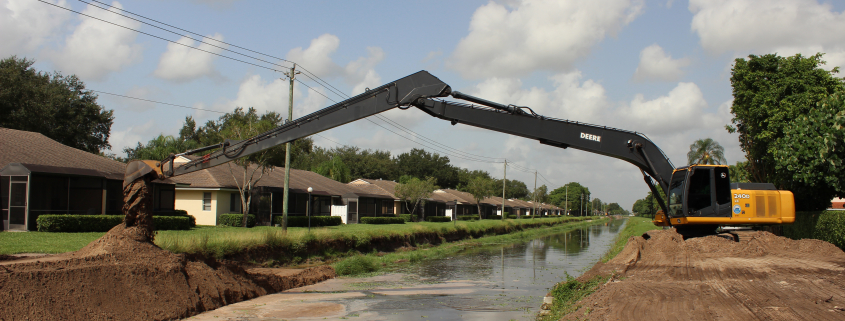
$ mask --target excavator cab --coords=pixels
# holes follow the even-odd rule
[[[793,194],[788,191],[779,191],[771,184],[749,183],[731,184],[728,167],[723,165],[692,165],[675,169],[669,184],[668,201],[668,214],[655,216],[654,224],[661,226],[674,226],[679,229],[689,229],[704,230],[714,229],[720,225],[776,224],[793,223],[795,214]]]

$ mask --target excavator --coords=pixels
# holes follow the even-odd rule
[[[770,183],[731,183],[729,169],[724,165],[691,165],[676,168],[659,147],[643,134],[637,132],[539,115],[528,107],[501,104],[455,91],[448,85],[426,71],[421,71],[381,86],[284,124],[274,129],[242,141],[227,140],[219,144],[187,151],[160,161],[155,160],[135,161],[128,164],[124,181],[124,209],[127,227],[133,224],[148,225],[151,221],[149,187],[151,181],[180,175],[220,165],[230,161],[395,108],[406,109],[414,107],[434,117],[449,121],[452,125],[463,124],[536,140],[542,144],[565,149],[572,148],[615,158],[631,163],[641,171],[645,182],[654,195],[665,195],[666,202],[657,197],[660,208],[653,221],[657,226],[674,227],[681,233],[689,234],[715,232],[719,226],[735,226],[789,224],[795,221],[794,195],[789,191],[778,190]],[[174,165],[174,159],[179,156],[206,153],[178,166]],[[444,99],[450,97],[464,102]]]

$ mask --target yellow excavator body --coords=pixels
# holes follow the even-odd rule
[[[785,190],[760,190],[732,189],[731,194],[731,217],[699,217],[695,216],[677,217],[671,217],[671,225],[757,225],[790,224],[795,222],[795,206],[793,193]],[[665,213],[660,209],[653,219],[653,223],[658,226],[669,226]]]

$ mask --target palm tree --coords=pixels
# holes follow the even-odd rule
[[[727,162],[724,157],[724,148],[716,141],[710,138],[696,140],[693,144],[690,145],[690,150],[687,155],[688,159],[688,164],[708,164],[712,165],[715,164],[719,165],[728,163]]]

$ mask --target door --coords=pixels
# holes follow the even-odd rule
[[[8,211],[9,215],[8,226],[9,230],[26,231],[27,227],[26,216],[27,212],[28,176],[10,176],[9,200],[9,207]]]

